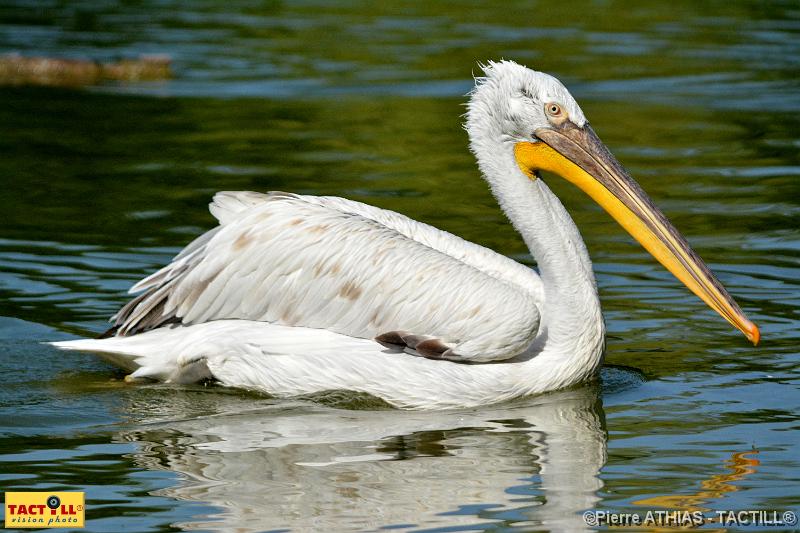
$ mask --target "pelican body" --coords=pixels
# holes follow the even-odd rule
[[[184,383],[211,378],[225,385],[287,396],[342,389],[369,393],[401,408],[441,408],[479,405],[567,387],[593,377],[602,362],[605,330],[591,262],[579,231],[563,206],[540,177],[541,170],[556,173],[585,191],[685,285],[756,344],[760,334],[700,258],[599,140],[573,97],[556,78],[507,61],[488,63],[470,95],[466,125],[472,150],[491,191],[537,261],[538,273],[504,256],[397,213],[345,199],[281,193],[219,192],[209,208],[220,224],[190,243],[170,264],[136,284],[130,292],[141,292],[112,318],[114,325],[105,338],[54,343],[60,348],[97,352],[132,372],[131,377]]]

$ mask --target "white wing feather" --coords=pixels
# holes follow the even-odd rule
[[[138,283],[132,290],[147,290],[116,315],[120,334],[134,333],[172,321],[190,324],[232,318],[324,329],[359,338],[371,338],[388,331],[400,330],[441,340],[461,359],[475,362],[507,359],[524,351],[537,335],[543,290],[539,277],[531,270],[489,250],[392,212],[340,198],[243,192],[218,194],[210,209],[221,224],[187,246],[171,264]]]

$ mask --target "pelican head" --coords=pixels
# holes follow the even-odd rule
[[[489,175],[491,162],[481,161],[480,154],[499,151],[514,159],[522,174],[531,180],[539,179],[541,170],[559,175],[580,188],[599,204],[657,260],[708,305],[744,334],[754,344],[758,343],[760,335],[757,326],[748,319],[737,304],[703,261],[610,152],[593,131],[578,104],[566,88],[556,78],[509,61],[489,62],[484,68],[486,76],[478,79],[468,106],[467,125],[472,149],[477,155],[485,175]]]

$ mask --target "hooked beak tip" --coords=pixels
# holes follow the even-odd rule
[[[746,325],[744,330],[746,337],[751,341],[754,346],[757,346],[760,340],[760,332],[758,327],[754,323],[750,322]]]

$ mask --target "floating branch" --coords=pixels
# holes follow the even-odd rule
[[[148,55],[133,59],[124,59],[114,62],[100,62],[92,60],[53,58],[49,57],[25,57],[18,54],[0,55],[0,85],[37,85],[73,87],[97,84],[108,81],[116,81],[131,82],[161,80],[171,78],[171,59],[166,55]]]

